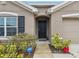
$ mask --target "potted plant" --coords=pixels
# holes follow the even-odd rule
[[[64,53],[68,53],[69,51],[69,46],[71,42],[71,40],[63,40],[63,51]]]
[[[71,40],[64,40],[57,32],[53,37],[52,35],[51,42],[51,46],[55,48],[56,51],[57,49],[57,52],[61,52],[68,53],[69,51],[69,46],[71,42]]]

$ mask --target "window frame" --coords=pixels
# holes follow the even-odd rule
[[[0,26],[0,28],[4,28],[4,36],[0,36],[1,37],[10,37],[8,36],[7,35],[7,28],[16,28],[16,34],[18,34],[18,17],[16,16],[0,16],[1,17],[5,18],[4,19],[4,26]],[[16,26],[7,26],[7,17],[16,17]]]

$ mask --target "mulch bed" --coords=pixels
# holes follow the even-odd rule
[[[33,50],[31,58],[33,58],[36,48],[36,46]]]
[[[36,47],[35,48],[33,48],[33,51],[32,54],[29,56],[29,54],[28,53],[24,53],[24,58],[33,58],[36,49]],[[28,56],[29,56],[29,57]]]
[[[51,46],[51,44],[50,43],[49,46],[49,47],[52,53],[64,53],[63,50],[59,50],[53,47],[55,46]],[[69,54],[69,52],[67,53],[68,54]],[[66,54],[66,53],[65,53],[65,54]]]

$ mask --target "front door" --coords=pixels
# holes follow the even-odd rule
[[[47,38],[47,21],[45,20],[39,20],[38,23],[38,38]]]

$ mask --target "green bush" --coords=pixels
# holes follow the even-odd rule
[[[62,47],[65,48],[65,47],[69,47],[69,46],[71,42],[71,40],[63,40],[62,46],[63,45]]]
[[[25,51],[26,48],[30,46],[34,48],[35,46],[36,48],[36,37],[35,36],[30,34],[21,33],[19,34],[14,36],[10,39],[11,41],[11,43],[16,44],[18,48],[19,49],[23,51]]]
[[[23,53],[25,53],[26,48],[28,48],[30,46],[33,47],[33,48],[36,47],[36,37],[32,35],[23,33],[23,34],[20,33],[20,34],[11,37],[9,37],[9,41],[5,43],[4,42],[0,43],[0,57],[2,57],[2,58],[23,58]],[[22,53],[19,53],[19,52],[22,52]],[[19,53],[19,54],[18,53]]]
[[[66,40],[62,39],[62,37],[57,33],[51,37],[51,46],[53,46],[57,49],[63,49],[65,47],[69,47],[69,46],[71,42],[71,40]]]
[[[51,41],[51,45],[58,49],[62,48],[62,42],[60,38],[61,38],[57,32],[53,37],[52,35]]]

